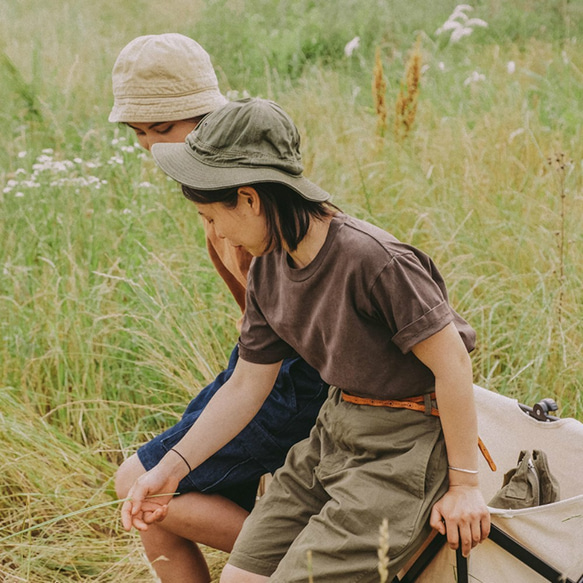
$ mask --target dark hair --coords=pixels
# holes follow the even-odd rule
[[[320,220],[331,216],[341,209],[328,202],[317,202],[308,200],[286,185],[278,183],[260,183],[248,185],[255,189],[259,195],[262,203],[266,218],[268,234],[266,244],[266,249],[282,249],[284,244],[291,253],[296,250],[298,245],[305,237],[309,228],[311,219]],[[236,208],[238,201],[238,187],[211,191],[200,190],[182,185],[183,194],[188,199],[199,204],[221,203],[228,208]]]

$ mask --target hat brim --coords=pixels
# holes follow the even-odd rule
[[[193,156],[190,149],[186,143],[158,143],[153,145],[151,152],[158,166],[169,176],[176,181],[192,188],[202,190],[215,190],[255,184],[265,182],[273,182],[287,185],[304,198],[316,202],[324,202],[330,198],[330,194],[309,180],[300,175],[296,176],[271,167],[247,166],[228,167],[205,164]]]

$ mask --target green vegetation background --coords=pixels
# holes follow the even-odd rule
[[[582,238],[583,4],[567,0],[479,0],[468,15],[488,22],[455,44],[437,33],[457,3],[443,0],[226,0],[149,2],[4,0],[0,5],[0,116],[2,132],[0,163],[0,579],[4,581],[145,581],[150,577],[135,535],[122,534],[111,479],[116,466],[142,442],[178,418],[186,402],[222,368],[236,339],[237,308],[207,258],[196,214],[176,189],[135,146],[131,131],[106,122],[111,103],[110,72],[119,50],[136,35],[176,31],[195,37],[211,53],[223,91],[233,97],[249,94],[278,100],[292,114],[302,132],[306,175],[333,193],[336,204],[432,254],[447,279],[453,305],[477,328],[479,344],[473,356],[476,383],[531,404],[546,396],[558,400],[561,415],[583,419]],[[423,65],[414,127],[403,140],[393,135],[394,108],[412,47],[419,38]],[[387,130],[380,139],[371,86],[375,51],[379,48],[386,80]],[[343,47],[357,35],[361,44],[347,57]]]

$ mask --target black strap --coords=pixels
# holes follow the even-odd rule
[[[543,577],[552,583],[583,583],[583,574],[576,582],[568,578],[564,578],[563,574],[528,550],[517,541],[492,523],[489,537],[492,541]],[[414,583],[424,570],[431,562],[446,543],[446,537],[438,533],[431,542],[401,579],[395,577],[391,583]],[[459,548],[456,553],[457,583],[469,583],[468,559],[463,557]]]
[[[505,533],[499,528],[492,524],[489,537],[490,539],[550,582],[555,583],[574,583],[572,579],[564,578],[563,574],[528,550],[517,541]],[[583,581],[583,574],[580,580],[578,581]]]
[[[456,551],[456,559],[457,579],[457,583],[469,583],[468,563],[468,559],[462,555],[461,546]]]

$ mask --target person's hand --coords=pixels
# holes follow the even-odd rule
[[[131,530],[132,526],[141,531],[147,531],[149,524],[165,519],[168,509],[168,504],[173,497],[179,482],[180,481],[160,464],[138,478],[128,492],[128,499],[123,503],[121,511],[122,515],[122,525],[126,531]]]
[[[447,536],[449,547],[456,550],[460,545],[464,557],[468,557],[471,549],[488,537],[490,529],[490,515],[479,487],[466,485],[450,485],[449,490],[433,507],[430,518],[430,525],[442,534]]]

